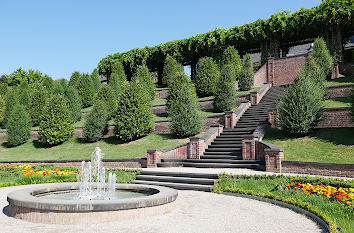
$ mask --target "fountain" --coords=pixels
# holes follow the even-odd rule
[[[89,162],[82,161],[80,170],[77,176],[77,183],[65,183],[45,184],[31,185],[34,187],[14,191],[8,194],[9,210],[9,215],[13,217],[28,221],[34,222],[60,224],[71,224],[114,221],[149,215],[161,214],[170,211],[178,194],[176,190],[170,188],[158,186],[130,184],[116,184],[117,179],[116,174],[109,172],[107,177],[106,170],[102,162],[103,154],[100,148],[96,147]]]

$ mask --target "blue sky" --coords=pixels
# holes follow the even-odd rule
[[[226,28],[254,21],[259,18],[267,18],[274,12],[285,10],[294,11],[303,7],[308,8],[321,4],[321,0],[250,0],[246,1],[224,0],[215,1],[203,0],[187,0],[169,1],[155,0],[143,1],[133,0],[129,1],[107,0],[0,0],[0,74],[8,74],[20,67],[27,69],[37,69],[49,75],[55,79],[62,78],[70,78],[72,71],[90,72],[96,67],[100,59],[109,54],[126,51],[136,47],[153,46],[167,41],[185,38],[220,27]]]

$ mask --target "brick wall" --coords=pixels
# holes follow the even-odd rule
[[[349,177],[354,178],[354,164],[348,164],[326,163],[313,162],[295,161],[289,161],[283,160],[281,166],[282,164],[282,172],[287,173],[293,173],[304,174],[317,175],[332,176],[345,177]]]
[[[340,108],[328,108],[324,109],[323,120],[315,127],[318,128],[327,128],[346,127],[354,127],[354,122],[352,121],[352,117],[350,114],[350,107],[344,107]]]
[[[328,99],[334,98],[337,97],[345,97],[350,96],[351,91],[354,85],[350,84],[348,85],[344,85],[332,86],[328,87],[326,91],[326,95],[325,98]]]
[[[254,83],[253,87],[258,87],[263,86],[261,85],[267,82],[267,66],[266,64],[264,65],[255,73],[254,78]]]
[[[274,61],[274,70],[273,85],[276,86],[292,83],[295,80],[296,76],[301,69],[304,65],[306,61],[307,54],[303,55],[300,55],[291,57],[287,57],[276,59]]]

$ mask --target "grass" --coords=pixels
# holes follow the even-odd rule
[[[325,82],[325,85],[326,87],[333,86],[341,85],[354,84],[354,76],[346,76],[348,77],[344,77],[328,81]]]
[[[335,97],[337,98],[328,99],[324,101],[324,106],[325,108],[329,108],[346,107],[350,107],[351,105],[349,97]]]
[[[293,203],[312,212],[316,212],[321,213],[330,217],[332,221],[335,221],[334,225],[338,225],[342,230],[341,232],[351,232],[354,227],[354,213],[353,209],[337,201],[331,201],[326,198],[303,192],[290,190],[286,188],[286,185],[293,180],[302,180],[306,183],[308,182],[316,184],[321,184],[319,183],[336,186],[332,184],[341,184],[347,187],[354,187],[354,181],[341,181],[332,179],[318,178],[274,176],[223,176],[214,187],[214,191],[224,191],[269,197],[273,199],[279,199],[286,202]]]
[[[93,106],[89,106],[91,107],[88,107],[81,109],[81,112],[91,112],[93,108]]]
[[[188,139],[175,139],[171,134],[152,134],[132,142],[126,143],[119,141],[114,137],[107,138],[94,143],[87,143],[81,139],[74,138],[62,144],[49,148],[44,147],[37,141],[31,141],[16,147],[8,148],[4,142],[0,146],[0,161],[9,160],[9,161],[28,160],[64,160],[89,159],[96,146],[100,147],[105,155],[104,158],[116,159],[121,158],[127,158],[146,157],[146,149],[160,149],[177,146],[188,142]]]
[[[265,136],[263,141],[278,145],[284,149],[284,155],[286,160],[301,161],[326,162],[339,163],[349,163],[354,164],[354,128],[326,128],[324,129],[315,129],[310,135],[301,137],[289,137],[283,134],[280,130],[274,129],[269,130]]]

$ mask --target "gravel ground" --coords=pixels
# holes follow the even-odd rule
[[[269,232],[275,233],[298,232],[304,233],[309,232],[321,232],[317,225],[309,219],[288,209],[279,207],[274,205],[254,200],[211,193],[192,191],[179,191],[179,196],[176,202],[175,209],[169,213],[164,215],[144,218],[98,224],[86,225],[59,225],[37,224],[23,221],[9,217],[3,213],[0,216],[0,232],[4,233],[29,232],[76,232],[120,232],[124,233],[133,232],[153,233],[162,232],[175,233],[186,232],[190,233],[197,232],[205,233],[210,232],[260,232],[264,233]],[[2,208],[6,207],[8,204],[6,200],[7,193],[21,188],[25,188],[25,186],[0,188],[0,203]],[[4,208],[3,212],[7,212]]]

